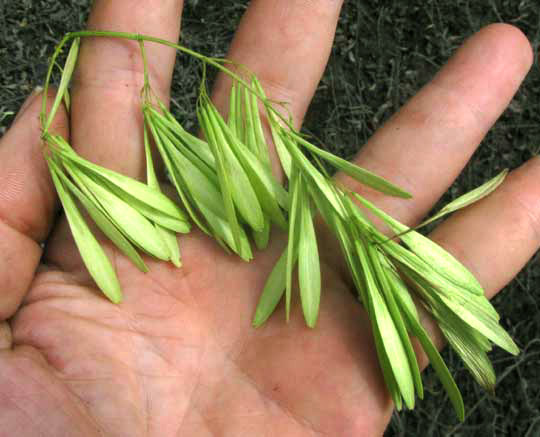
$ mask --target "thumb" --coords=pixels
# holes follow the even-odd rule
[[[42,253],[41,243],[46,239],[52,224],[57,203],[54,188],[43,156],[39,116],[42,92],[34,92],[24,104],[11,127],[0,140],[0,285],[0,322],[12,316],[19,306],[32,281]],[[58,112],[50,131],[68,137],[68,119],[63,107]],[[54,98],[52,91],[47,101],[51,102]]]

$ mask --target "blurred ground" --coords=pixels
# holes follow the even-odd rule
[[[528,36],[537,54],[540,41],[540,6],[537,0],[348,0],[342,13],[330,62],[306,120],[305,128],[340,155],[350,157],[390,115],[431,78],[465,39],[486,24],[501,21],[515,24]],[[445,356],[464,396],[468,418],[463,425],[456,422],[450,405],[432,372],[425,373],[426,399],[419,403],[415,411],[395,414],[387,431],[386,436],[540,436],[540,320],[539,303],[540,268],[537,255],[494,302],[505,324],[524,352],[515,359],[496,349],[491,355],[498,374],[496,397],[489,396],[476,386],[453,354],[446,351]],[[55,45],[65,32],[83,28],[89,5],[89,0],[0,0],[0,135],[4,132],[28,93],[44,80],[48,59]],[[515,168],[540,150],[540,73],[537,62],[512,104],[491,131],[465,170],[442,200],[448,200],[478,185],[505,167]],[[182,38],[185,45],[206,54],[224,57],[234,29],[248,2],[186,0]],[[194,127],[194,107],[200,72],[196,63],[184,57],[177,64],[173,89],[173,109],[189,129]]]

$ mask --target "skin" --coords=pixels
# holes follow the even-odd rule
[[[324,258],[321,312],[316,330],[305,328],[297,300],[293,302],[292,321],[286,326],[282,307],[261,330],[250,329],[250,321],[262,284],[283,246],[283,236],[275,234],[271,247],[248,264],[224,253],[214,242],[195,232],[180,238],[184,267],[180,269],[146,259],[152,271],[141,275],[121,256],[110,249],[126,297],[121,305],[112,305],[102,297],[85,272],[64,219],[56,219],[57,200],[41,154],[38,118],[40,96],[32,96],[0,143],[0,279],[0,401],[0,435],[35,436],[245,436],[249,435],[332,436],[382,435],[393,408],[380,373],[366,315],[352,297],[339,255]],[[505,24],[490,25],[470,38],[443,69],[372,138],[355,161],[413,192],[414,200],[404,201],[379,196],[359,187],[343,176],[337,177],[407,224],[417,223],[452,182],[519,87],[532,62],[531,46],[519,30]],[[60,111],[51,130],[68,137],[83,157],[138,178],[144,171],[139,93],[143,80],[137,46],[125,41],[88,39],[83,41],[70,120]],[[229,56],[257,72],[271,98],[290,101],[295,120],[300,124],[327,61],[340,8],[340,1],[256,0],[251,3],[232,43]],[[532,256],[540,244],[540,160],[535,158],[513,171],[500,189],[484,200],[450,217],[431,236],[459,259],[478,277],[490,297],[503,287]],[[174,40],[178,38],[182,1],[96,0],[88,27],[139,32]],[[174,56],[170,49],[147,45],[153,89],[167,100]],[[222,108],[226,108],[226,80],[221,79],[214,90],[214,101]],[[330,237],[322,236],[320,253],[335,253]],[[426,317],[426,325],[440,346],[440,335]],[[44,254],[38,243],[46,240]]]

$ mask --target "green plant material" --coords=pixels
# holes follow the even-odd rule
[[[473,294],[479,295],[483,295],[483,289],[479,282],[466,267],[465,267],[450,254],[430,239],[426,237],[402,224],[378,208],[366,199],[355,193],[355,197],[359,202],[387,224],[394,233],[401,234],[401,239],[409,248],[414,253],[421,259],[431,266],[432,270],[437,270],[445,279],[466,290]]]
[[[321,291],[321,276],[319,259],[319,255],[309,198],[304,187],[300,192],[299,201],[299,215],[298,219],[299,223],[298,235],[298,276],[301,301],[304,316],[306,323],[310,328],[314,328],[318,317]],[[300,175],[299,182],[302,180]]]
[[[181,175],[185,173],[189,174],[188,181],[195,182],[194,186],[198,187],[198,182],[207,183],[208,179],[203,175],[201,176],[200,171],[196,166],[192,166],[189,160],[183,161],[180,153],[172,144],[168,137],[161,135],[161,131],[153,120],[147,107],[145,107],[144,112],[145,122],[150,128],[154,141],[171,179],[181,200],[183,205],[191,218],[202,231],[209,235],[213,234],[200,218],[192,205],[192,201],[188,193],[188,189],[184,180]],[[185,161],[187,165],[187,169],[182,167]],[[208,193],[212,193],[211,189]]]
[[[293,163],[297,166],[304,176],[315,189],[319,190],[324,197],[329,201],[333,208],[334,212],[340,215],[342,217],[346,217],[340,200],[330,180],[321,174],[319,170],[307,159],[293,140],[281,127],[278,134],[282,140],[290,155]]]
[[[238,227],[237,241],[235,240],[230,223],[223,211],[222,193],[220,191],[218,177],[214,169],[215,162],[212,154],[212,168],[202,161],[200,155],[191,152],[191,148],[177,136],[171,134],[171,130],[157,116],[155,110],[145,106],[144,113],[157,147],[180,197],[189,214],[198,226],[206,233],[213,236],[225,249],[230,248],[244,260],[248,261],[252,258],[252,254],[247,236],[241,226]],[[203,143],[208,147],[207,143]]]
[[[286,299],[285,305],[286,313],[286,320],[289,321],[292,290],[292,278],[293,270],[296,260],[295,254],[298,250],[298,235],[299,231],[297,223],[299,219],[300,211],[300,197],[302,194],[302,180],[295,167],[293,166],[291,170],[291,178],[289,181],[289,187],[292,193],[291,196],[291,202],[289,220],[288,242],[287,251],[286,276],[286,287],[285,291]]]
[[[101,184],[83,172],[78,175],[82,182],[96,197],[101,206],[104,208],[117,226],[134,244],[146,252],[161,260],[169,260],[169,250],[163,243],[153,224],[138,211],[113,193],[105,186]]]
[[[397,197],[406,198],[412,198],[411,194],[373,173],[337,156],[323,150],[310,143],[299,135],[294,133],[289,134],[300,144],[316,155],[324,159],[341,171],[357,180],[357,181],[378,191],[385,194]]]
[[[252,323],[254,327],[258,327],[265,323],[266,321],[273,312],[281,299],[284,293],[286,286],[288,255],[288,248],[286,248],[274,266],[274,267],[268,277],[258,302]]]
[[[175,203],[162,193],[151,188],[146,184],[92,163],[78,156],[71,150],[61,149],[57,149],[58,154],[67,160],[73,162],[81,171],[86,173],[106,186],[118,196],[131,204],[136,204],[136,208],[145,216],[162,224],[163,226],[175,231],[184,233],[189,232],[190,226],[185,215]]]
[[[397,387],[396,393],[402,398],[409,409],[414,408],[414,383],[406,351],[397,328],[379,287],[373,269],[372,260],[367,252],[366,243],[356,239],[355,244],[356,252],[363,270],[367,287],[368,309],[374,332],[378,334],[374,337],[382,343],[377,346],[381,363],[387,362],[389,366],[383,365],[382,369],[386,381],[392,385],[394,380]],[[394,397],[396,406],[402,403]]]
[[[225,154],[222,147],[223,143],[221,138],[217,139],[217,133],[215,130],[215,124],[210,121],[210,117],[205,107],[200,105],[197,113],[201,127],[216,159],[216,167],[219,180],[222,199],[225,209],[226,217],[232,231],[235,247],[240,247],[240,225],[236,213],[233,197],[233,188],[230,177],[232,173],[231,169],[226,160]]]
[[[407,330],[418,339],[430,362],[443,386],[448,394],[457,416],[461,422],[465,416],[463,400],[458,388],[444,361],[423,327],[420,323],[416,308],[412,299],[407,289],[395,272],[388,267],[388,274],[394,276],[395,280],[391,282],[394,295],[407,326]]]
[[[110,300],[115,303],[120,303],[122,299],[121,287],[113,267],[102,248],[88,227],[70,195],[65,189],[57,173],[52,166],[49,166],[52,178],[74,237],[75,242],[83,260],[91,276],[97,285]]]
[[[265,217],[263,229],[260,231],[253,231],[252,233],[255,244],[258,250],[264,250],[268,245],[270,237],[270,232],[271,228],[270,221]]]
[[[182,265],[180,257],[180,253],[178,241],[176,237],[176,233],[156,223],[155,225],[157,233],[158,233],[169,250],[169,257],[171,262],[178,268]],[[161,189],[154,168],[152,155],[148,135],[147,127],[144,123],[143,133],[147,171],[146,172],[148,186],[161,193]]]
[[[243,219],[248,223],[253,230],[258,231],[262,231],[264,224],[264,216],[261,205],[249,178],[233,151],[235,141],[230,141],[232,134],[225,122],[215,107],[207,101],[207,113],[215,138],[216,144],[220,145],[224,160],[225,165],[224,169],[230,172],[229,174],[235,176],[229,178],[231,192],[234,203]]]
[[[277,181],[273,176],[269,166],[264,165],[258,157],[240,142],[226,125],[222,119],[218,118],[217,120],[221,128],[231,150],[242,167],[248,180],[243,182],[252,186],[255,195],[257,199],[257,203],[265,214],[263,217],[263,223],[268,216],[274,223],[282,228],[286,228],[286,220],[281,209],[288,209],[288,195],[284,188]]]
[[[255,76],[250,76],[249,83],[224,65],[224,61],[206,57],[182,46],[157,38],[121,32],[85,31],[66,35],[56,49],[47,74],[41,117],[43,136],[49,143],[47,161],[82,257],[96,283],[112,301],[120,301],[120,286],[110,262],[78,211],[72,196],[81,203],[104,234],[142,271],[148,270],[136,248],[180,266],[180,253],[175,232],[187,232],[191,229],[186,214],[162,193],[154,170],[148,135],[149,130],[177,192],[190,218],[226,250],[235,252],[245,261],[253,257],[247,234],[251,233],[259,250],[269,245],[271,223],[288,230],[288,244],[268,278],[256,309],[252,325],[259,326],[267,320],[285,293],[286,316],[289,320],[293,270],[298,262],[298,282],[303,313],[307,325],[314,328],[318,316],[321,293],[320,263],[313,214],[317,210],[338,239],[360,299],[369,316],[384,378],[397,409],[414,407],[416,394],[422,399],[423,387],[409,333],[417,337],[449,395],[460,421],[464,418],[463,402],[454,380],[419,320],[408,285],[422,305],[432,314],[451,346],[456,350],[475,379],[488,390],[494,390],[495,376],[487,355],[493,343],[515,354],[519,349],[499,324],[498,314],[484,296],[482,288],[472,274],[452,256],[430,240],[392,218],[362,197],[356,196],[361,204],[384,221],[397,235],[390,240],[378,231],[347,193],[328,176],[321,161],[325,161],[363,184],[388,195],[409,198],[410,194],[379,176],[331,154],[307,141],[293,126],[292,122],[275,109]],[[69,111],[69,84],[76,62],[80,37],[88,36],[127,38],[139,42],[144,68],[143,104],[145,153],[147,160],[147,184],[142,183],[91,163],[78,156],[64,139],[51,136],[48,130],[63,98]],[[186,132],[162,102],[151,92],[144,40],[173,47],[225,72],[232,80],[228,121],[223,119],[206,94],[204,69],[197,114],[207,142]],[[492,180],[452,202],[424,224],[471,204],[492,192],[507,175],[503,172]],[[74,38],[62,75],[59,92],[50,112],[46,115],[47,89],[55,62],[63,46]],[[289,183],[290,196],[273,176],[259,105],[264,107],[274,145]],[[392,240],[400,236],[403,246]]]
[[[416,392],[420,399],[423,399],[423,387],[420,372],[414,351],[406,329],[405,323],[394,296],[393,290],[399,287],[400,280],[395,276],[389,274],[385,267],[387,261],[383,254],[378,251],[373,244],[369,244],[366,248],[374,273],[383,296],[406,353],[407,358],[413,382]]]
[[[80,43],[80,38],[75,38],[70,48],[61,79],[56,96],[50,111],[49,115],[43,125],[43,131],[46,132],[50,126],[61,102],[68,96],[66,106],[69,111],[69,101],[68,88],[77,60]]]
[[[280,131],[282,128],[276,115],[269,104],[265,101],[266,116],[269,123],[272,137],[281,165],[285,174],[289,178],[290,176],[292,159],[289,152],[283,142],[280,136]],[[266,100],[266,97],[264,90],[261,84],[257,78],[253,75],[252,81],[255,88],[261,97]]]
[[[195,155],[211,169],[215,172],[215,159],[207,142],[187,132],[161,102],[158,102],[162,113],[161,115],[155,108],[148,106],[145,108],[153,114],[154,119],[167,128],[169,132],[177,137],[180,142],[172,140],[174,145],[184,145],[183,150],[188,149],[191,153]]]
[[[505,169],[496,176],[480,186],[466,193],[447,204],[438,212],[434,216],[420,224],[417,228],[422,227],[445,216],[446,215],[470,205],[489,195],[500,186],[505,179],[509,171]]]
[[[55,172],[65,186],[79,200],[103,234],[112,241],[119,250],[126,255],[141,272],[148,272],[148,268],[137,251],[129,241],[107,216],[107,214],[96,201],[92,195],[89,196],[79,189],[65,174],[57,165],[54,161],[49,160],[49,165]]]

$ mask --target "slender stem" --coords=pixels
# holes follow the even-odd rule
[[[146,52],[144,44],[144,41],[140,40],[139,39],[139,43],[141,51],[141,55],[143,62],[143,68],[144,86],[146,89],[150,87],[149,81],[148,66]]]
[[[85,30],[85,31],[70,32],[65,35],[57,46],[50,63],[44,87],[42,103],[42,109],[40,117],[43,125],[45,120],[47,100],[47,92],[55,62],[65,44],[71,39],[79,37],[108,37],[119,38],[137,41],[141,43],[144,41],[158,43],[175,49],[200,60],[205,63],[213,66],[247,88],[250,92],[256,95],[264,104],[268,108],[290,128],[294,131],[296,130],[290,121],[285,118],[282,114],[271,105],[269,100],[257,90],[253,89],[243,78],[220,63],[228,61],[205,56],[181,45],[160,38],[128,32],[102,31]],[[140,46],[143,51],[143,63],[144,61],[144,49],[142,45]]]

